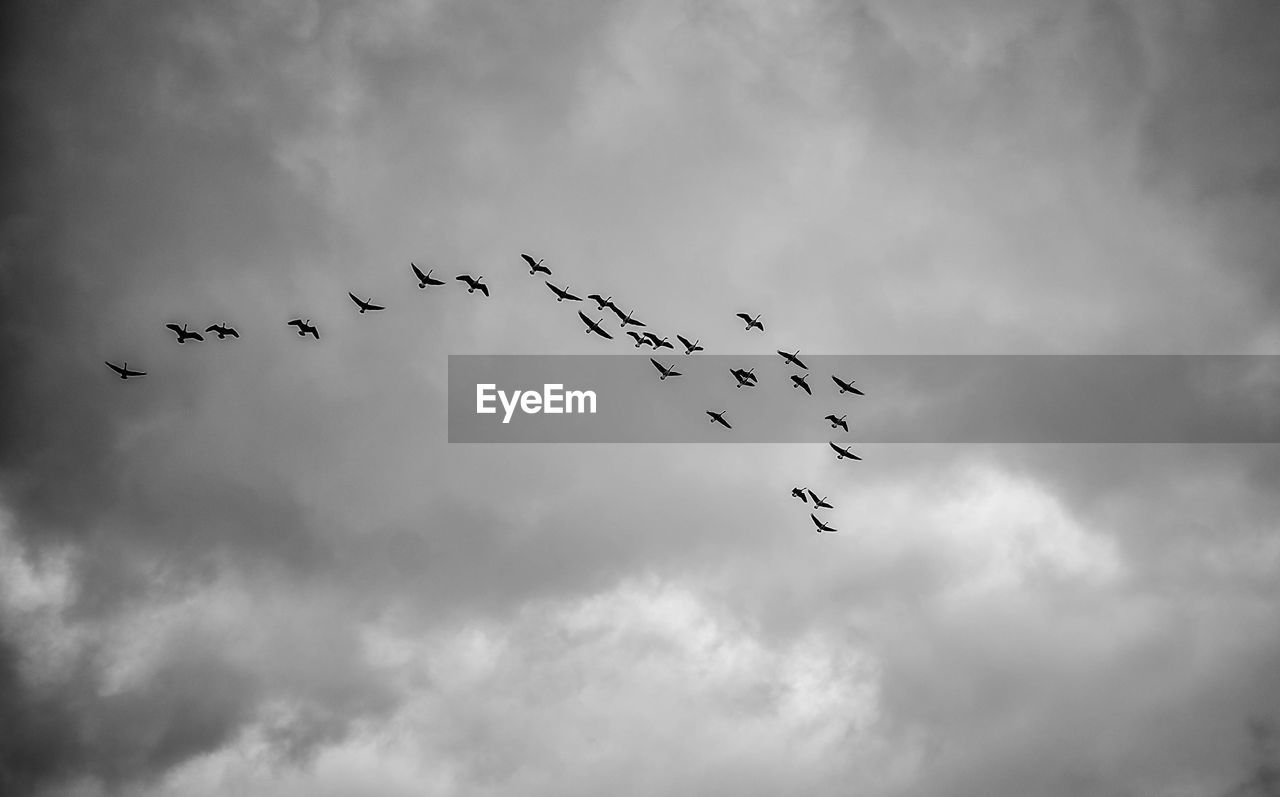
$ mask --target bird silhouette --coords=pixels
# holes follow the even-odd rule
[[[578,315],[587,326],[585,333],[588,334],[594,333],[608,339],[612,339],[612,336],[602,328],[600,321],[593,321],[579,310]]]
[[[825,496],[820,498],[814,491],[808,489],[808,494],[812,497],[815,508],[834,508],[831,504],[826,502]]]
[[[686,349],[685,354],[687,355],[691,354],[695,351],[701,351],[705,349],[699,345],[698,346],[699,340],[695,340],[691,342],[686,338],[681,335],[677,334],[677,338]]]
[[[556,296],[558,302],[566,300],[575,301],[581,301],[580,297],[575,296],[569,292],[567,287],[564,289],[560,289],[548,281],[544,281],[547,286]]]
[[[845,432],[848,432],[848,426],[845,420],[845,416],[841,416],[837,418],[834,414],[830,414],[824,418],[829,421],[833,429],[838,427],[842,428]]]
[[[677,377],[683,375],[680,373],[675,371],[673,368],[663,365],[651,357],[651,362],[660,373],[660,381],[664,381],[667,377]]]
[[[790,378],[793,383],[793,387],[798,387],[803,389],[807,394],[812,395],[812,390],[805,380],[807,378],[801,375],[795,374],[790,376]]]
[[[305,321],[299,319],[290,320],[287,325],[296,326],[298,336],[304,336],[310,333],[317,341],[320,337],[316,327],[310,324],[310,318]]]
[[[456,277],[457,281],[465,282],[468,286],[468,293],[472,293],[479,289],[486,297],[490,296],[488,286],[482,282],[483,276],[477,278],[473,278],[469,275],[464,274]]]
[[[542,258],[535,262],[532,257],[527,254],[522,253],[521,256],[530,267],[530,275],[535,275],[540,272],[550,275],[552,272],[548,267],[541,265],[543,261]]]
[[[645,323],[633,318],[633,313],[629,312],[624,315],[614,303],[611,308],[619,318],[621,327],[634,326],[645,327]]]
[[[798,350],[794,353],[788,353],[781,350],[777,350],[777,353],[783,357],[788,363],[804,369],[808,371],[808,366],[803,363],[798,357],[799,352]]]
[[[735,315],[746,323],[745,331],[749,331],[753,328],[757,328],[764,332],[764,324],[758,320],[762,317],[758,314],[753,318],[749,315],[745,313],[739,313]]]
[[[817,532],[837,532],[837,529],[826,524],[817,518],[815,514],[811,513],[811,518],[817,528],[816,529]]]
[[[122,366],[118,366],[108,361],[104,361],[106,365],[118,374],[120,379],[125,380],[131,377],[136,377],[145,376],[147,372],[129,370],[127,366],[127,360]]]
[[[808,500],[806,495],[805,488],[799,487],[794,487],[791,491],[791,496],[798,498],[803,502],[807,504]]]
[[[832,374],[832,379],[839,388],[841,394],[849,392],[859,395],[865,395],[861,390],[853,386],[854,380],[848,380],[847,382]]]
[[[706,411],[706,414],[710,416],[710,422],[718,423],[730,430],[733,427],[723,418],[724,411],[717,412],[711,411]]]
[[[628,330],[627,335],[631,336],[635,341],[634,347],[638,348],[644,345],[651,345],[645,336],[632,330]]]
[[[589,294],[587,298],[591,299],[596,302],[598,310],[603,310],[607,308],[613,309],[616,313],[616,305],[612,302],[611,297],[603,298],[598,294]]]
[[[238,331],[224,324],[215,324],[206,328],[205,333],[217,333],[219,340],[224,339],[228,336],[238,338],[240,337]]]
[[[348,295],[360,308],[359,313],[363,314],[367,311],[374,311],[385,310],[384,306],[373,304],[371,299],[367,301],[361,299],[349,292]]]
[[[849,447],[839,447],[833,442],[829,442],[830,447],[837,453],[837,459],[840,460],[847,458],[860,461],[862,458],[852,453]]]
[[[644,334],[655,350],[661,348],[669,348],[674,349],[674,346],[668,341],[666,337],[658,338],[653,332],[645,332]]]
[[[168,322],[165,326],[176,334],[178,343],[182,344],[189,340],[203,341],[204,339],[200,333],[192,331],[187,331],[185,323],[180,327],[176,324]]]
[[[444,285],[443,281],[431,277],[432,269],[428,270],[425,274],[411,261],[411,267],[419,281],[419,288],[424,289],[429,286],[433,286]]]
[[[754,369],[747,370],[737,369],[730,369],[730,373],[734,376],[738,383],[737,388],[748,387],[754,387],[757,382],[757,377],[753,374]]]

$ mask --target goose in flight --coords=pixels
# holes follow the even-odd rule
[[[848,432],[848,426],[845,420],[846,416],[843,415],[839,417],[834,416],[834,414],[830,414],[824,418],[829,421],[833,429],[838,427],[842,428],[845,432]]]
[[[384,310],[385,306],[376,305],[372,303],[371,299],[367,301],[361,299],[349,292],[349,296],[360,308],[359,312],[363,314],[367,311],[375,311]]]
[[[794,365],[803,369],[808,370],[808,366],[803,363],[798,357],[799,352],[798,350],[794,353],[788,353],[781,350],[777,350],[777,353],[782,356],[787,363]]]
[[[854,380],[848,380],[847,382],[832,374],[832,378],[835,383],[840,389],[841,394],[848,392],[851,392],[857,395],[865,395],[861,390],[853,386]]]
[[[757,328],[764,332],[764,324],[760,321],[761,315],[757,314],[754,319],[749,315],[745,313],[739,313],[735,315],[746,323],[745,331],[749,331],[753,328]]]
[[[660,381],[664,381],[667,377],[677,377],[683,375],[672,368],[663,365],[651,357],[651,362],[660,373]]]
[[[790,378],[793,383],[793,387],[798,387],[803,389],[807,394],[812,395],[812,392],[810,387],[805,380],[805,376],[794,374]]]
[[[541,265],[544,260],[540,259],[535,262],[530,255],[522,253],[521,256],[530,268],[530,275],[535,275],[540,272],[550,275],[552,272],[548,267]]]
[[[605,308],[609,308],[618,313],[617,306],[612,301],[612,297],[603,298],[598,294],[589,294],[587,298],[596,302],[598,310],[604,310]]]
[[[187,331],[185,323],[180,327],[176,324],[168,322],[165,326],[176,334],[178,343],[182,344],[191,339],[198,341],[203,341],[204,339],[200,333],[193,331]]]
[[[757,382],[757,377],[753,374],[754,369],[747,370],[737,369],[730,369],[730,373],[734,376],[738,383],[736,387],[754,387]]]
[[[602,328],[600,321],[593,321],[579,310],[578,315],[587,326],[585,333],[588,334],[594,333],[608,339],[612,339],[612,336]]]
[[[645,337],[639,333],[628,329],[627,334],[635,340],[634,348],[638,348],[644,345],[651,345],[646,337]]]
[[[469,275],[464,274],[456,277],[457,281],[465,282],[468,286],[468,293],[472,293],[479,289],[486,297],[490,296],[488,286],[483,283],[483,276],[477,278],[473,278]]]
[[[728,429],[733,427],[723,418],[724,411],[719,412],[707,411],[706,412],[710,417],[710,422],[718,423]]]
[[[670,343],[665,336],[660,339],[653,332],[645,332],[644,334],[655,350],[661,348],[674,348],[673,344]]]
[[[122,366],[118,366],[108,361],[104,361],[106,365],[118,374],[120,379],[125,380],[131,377],[136,377],[145,376],[146,372],[130,370],[127,366],[127,360]]]
[[[444,281],[430,277],[434,269],[429,269],[425,274],[411,261],[411,267],[419,281],[419,288],[424,289],[429,286],[434,286],[443,285]]]
[[[611,308],[619,318],[621,326],[624,328],[628,326],[634,326],[645,327],[645,323],[633,318],[633,313],[629,312],[624,315],[618,308],[616,304],[612,304]]]
[[[205,333],[217,333],[219,340],[224,339],[229,336],[239,338],[238,331],[224,324],[215,324],[206,328]]]
[[[829,442],[829,446],[837,453],[837,459],[840,460],[847,458],[860,461],[862,458],[852,453],[848,446],[843,448],[838,446],[833,442]]]
[[[692,342],[681,335],[677,334],[677,338],[686,349],[685,354],[687,355],[691,354],[695,351],[701,351],[705,349],[698,344],[700,339],[696,339]]]
[[[304,336],[310,333],[315,339],[319,339],[318,331],[316,327],[311,325],[309,318],[305,321],[298,319],[289,321],[287,325],[296,326],[298,336]]]
[[[791,496],[798,498],[807,505],[808,501],[805,488],[799,487],[794,487],[791,491]]]
[[[569,292],[567,287],[564,289],[560,289],[548,281],[544,281],[547,286],[556,296],[558,302],[566,300],[575,301],[581,301],[580,297],[575,296]]]
[[[812,513],[811,514],[811,518],[816,526],[816,531],[819,533],[824,532],[836,532],[838,529],[825,524]]]
[[[815,508],[825,508],[830,509],[834,506],[827,502],[825,496],[820,498],[818,495],[811,490],[808,490],[809,497],[812,497]]]

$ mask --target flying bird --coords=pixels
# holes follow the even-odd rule
[[[587,298],[591,299],[597,303],[597,310],[603,310],[606,308],[610,308],[617,312],[616,305],[612,302],[611,297],[603,298],[598,294],[590,294]]]
[[[746,323],[745,331],[749,331],[753,328],[757,328],[764,332],[764,326],[762,322],[760,322],[761,315],[757,314],[754,318],[745,313],[739,313],[735,315]]]
[[[359,312],[363,314],[367,311],[374,311],[385,310],[384,306],[372,304],[372,300],[362,300],[353,294],[349,292],[349,296],[360,308]]]
[[[587,326],[585,333],[588,334],[594,333],[608,339],[612,339],[612,336],[602,328],[599,321],[593,321],[579,310],[578,315]]]
[[[706,412],[710,417],[710,422],[718,423],[728,429],[733,427],[723,418],[724,411],[719,412],[707,411]]]
[[[829,509],[834,506],[826,502],[825,496],[820,498],[818,495],[811,490],[808,490],[809,496],[812,497],[815,508],[825,508]]]
[[[853,385],[854,380],[845,381],[834,375],[831,377],[840,389],[839,393],[851,392],[857,395],[865,395],[862,391],[855,387]]]
[[[833,442],[829,442],[830,447],[837,452],[837,459],[840,460],[847,458],[860,461],[862,458],[852,453],[848,447],[841,448]]]
[[[217,333],[219,340],[224,339],[229,336],[234,337],[238,339],[240,336],[237,330],[228,326],[225,324],[215,324],[206,328],[205,333]]]
[[[189,339],[193,339],[197,341],[203,341],[204,339],[200,333],[192,331],[187,331],[185,323],[180,327],[176,324],[168,322],[165,326],[177,335],[177,341],[180,345],[184,343]]]
[[[411,262],[412,269],[419,281],[419,288],[423,289],[430,285],[433,286],[444,285],[443,281],[431,277],[432,269],[424,274],[415,264]]]
[[[816,531],[819,533],[824,532],[835,532],[839,531],[835,528],[825,524],[812,513],[811,514],[811,518],[816,526]]]
[[[130,370],[127,366],[127,360],[122,366],[118,366],[108,361],[104,361],[106,365],[118,374],[120,379],[125,380],[131,377],[145,376],[146,372]]]
[[[791,491],[791,496],[798,498],[807,504],[808,500],[806,495],[805,488],[799,487],[794,487]]]
[[[456,277],[455,280],[467,283],[468,287],[468,293],[472,293],[477,290],[481,291],[486,297],[490,296],[488,286],[482,282],[483,276],[477,278],[473,278],[469,275],[464,274]]]
[[[669,377],[677,377],[683,375],[680,373],[675,371],[673,368],[663,365],[651,357],[651,362],[660,373],[660,381],[662,381]]]
[[[661,348],[674,348],[673,344],[670,343],[665,336],[660,339],[653,332],[645,332],[644,334],[655,350]]]
[[[317,328],[311,325],[309,318],[305,322],[299,318],[289,321],[287,325],[296,326],[298,336],[304,336],[310,333],[317,341],[319,337]]]
[[[651,345],[646,337],[632,330],[628,330],[627,334],[632,337],[635,341],[634,347],[638,348],[644,345]]]
[[[558,302],[565,300],[576,301],[581,301],[580,297],[578,297],[570,293],[567,288],[561,289],[552,284],[548,281],[544,281],[547,286],[557,297]]]
[[[628,311],[625,315],[618,309],[616,303],[610,306],[618,316],[620,321],[621,327],[632,326],[638,326],[642,327],[647,325],[645,323],[633,318],[633,313]]]
[[[681,335],[677,334],[677,338],[686,349],[685,354],[687,355],[691,354],[695,351],[700,351],[705,349],[699,345],[698,346],[699,340],[695,340],[691,342],[686,338]]]
[[[838,427],[842,428],[845,432],[848,432],[848,426],[843,415],[837,418],[834,414],[830,414],[824,418],[829,421],[833,429]]]
[[[730,373],[734,376],[738,383],[736,387],[755,387],[758,378],[753,373],[754,369],[747,370],[737,369],[730,369]]]
[[[790,378],[793,383],[793,387],[798,387],[803,389],[807,394],[812,395],[812,390],[805,380],[807,377],[793,373]]]
[[[543,261],[542,258],[535,262],[532,257],[527,254],[522,253],[521,256],[530,267],[530,275],[535,275],[540,272],[550,275],[552,272],[548,267],[541,265]]]
[[[777,350],[777,353],[783,357],[788,363],[804,369],[808,371],[808,366],[803,363],[798,357],[798,350],[794,353],[788,353],[781,350]]]

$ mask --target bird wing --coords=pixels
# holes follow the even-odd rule
[[[423,281],[427,281],[427,275],[422,272],[415,264],[411,262],[411,267],[413,271],[418,278]]]
[[[605,338],[611,340],[613,339],[612,335],[597,325],[594,331]]]
[[[811,389],[803,379],[799,381],[800,386],[805,390],[808,395],[812,395]]]
[[[287,325],[292,325],[297,327],[301,330],[304,326],[304,323],[299,319],[295,319],[288,322],[287,321]]]
[[[822,522],[811,512],[811,518],[815,525],[822,528]]]
[[[139,376],[146,375],[146,372],[134,371],[129,369],[125,369],[121,372],[126,376]]]
[[[191,332],[187,335],[195,339],[195,340],[202,341],[205,339],[200,333],[196,332]]]
[[[677,339],[687,348],[692,348],[693,344],[688,340],[681,335],[677,334]]]
[[[801,360],[797,357],[793,357],[793,362],[799,367],[803,368],[807,370],[808,366]]]
[[[615,302],[607,302],[606,305],[620,320],[625,321],[627,317],[627,314],[622,312]]]
[[[121,368],[121,367],[111,363],[108,361],[104,361],[105,364],[114,371],[119,374],[124,374],[126,370]]]
[[[172,323],[167,323],[165,326],[169,329],[180,335],[183,334],[183,330],[179,325]]]
[[[362,300],[357,297],[353,294],[349,292],[349,297],[358,305],[362,307],[366,307],[366,303]]]
[[[563,295],[565,299],[572,301],[581,301],[580,297],[579,297],[567,292],[566,290]]]
[[[319,336],[317,328],[311,326],[307,331],[312,334],[314,338],[318,340]]]
[[[370,303],[366,305],[366,308],[370,310],[384,310],[386,306],[375,305]]]
[[[842,449],[833,442],[829,442],[829,446],[835,451],[840,453],[844,453]]]
[[[813,490],[807,488],[808,495],[812,497],[816,505],[819,501],[819,498]]]
[[[477,288],[487,297],[490,295],[488,286],[482,283],[477,285]]]
[[[532,257],[527,254],[522,253],[521,256],[528,264],[532,268],[537,266],[538,264]]]
[[[456,281],[460,281],[464,282],[468,284],[473,284],[472,278],[468,275],[460,275],[455,278]]]
[[[661,373],[665,374],[667,373],[667,369],[657,361],[650,357],[651,362],[657,370],[658,369]]]
[[[219,329],[218,325],[212,325],[208,327],[207,327],[205,331],[206,332],[214,332],[218,330]]]

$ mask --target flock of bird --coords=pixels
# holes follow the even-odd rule
[[[632,311],[625,311],[609,296],[590,294],[585,298],[595,303],[597,312],[610,311],[617,317],[620,329],[633,340],[635,349],[648,346],[656,353],[663,349],[675,349],[675,344],[651,331],[637,331],[627,327],[647,327],[645,323],[635,318]],[[812,499],[811,519],[818,533],[838,531],[817,516],[817,510],[834,509],[833,505],[808,488],[794,487],[790,494],[808,505]],[[799,351],[789,352],[780,349],[776,352],[788,365],[804,372],[790,374],[791,386],[813,396],[813,388],[808,384],[809,368],[799,357]],[[615,337],[605,328],[604,318],[593,319],[579,310],[577,315],[585,325],[585,333],[611,340]],[[174,333],[178,345],[193,341],[202,342],[206,339],[199,331],[188,330],[186,324],[166,323],[165,327]],[[421,290],[443,286],[447,282],[432,276],[433,268],[424,273],[414,262],[409,264]],[[738,389],[758,387],[759,379],[752,369],[730,368]],[[455,277],[455,281],[466,284],[468,293],[479,292],[489,298],[490,291],[483,278],[464,274]],[[309,319],[295,318],[285,324],[294,327],[298,336],[320,338],[319,330]],[[203,331],[222,340],[241,337],[236,329],[223,322],[209,326]],[[543,280],[558,302],[583,302],[583,298],[573,294],[567,285],[563,288]],[[649,357],[660,381],[683,376],[674,366]],[[745,324],[743,331],[766,330],[760,314],[737,313],[736,317]],[[119,365],[106,360],[106,365],[122,379],[146,376],[146,372],[129,369],[127,361]],[[386,310],[384,306],[348,293],[360,314]],[[527,254],[521,254],[531,276],[542,274],[552,276],[552,270]],[[851,381],[830,375],[840,394],[866,395]],[[731,431],[734,427],[726,417],[727,410],[705,410],[710,422]],[[691,340],[677,333],[676,337],[687,356],[705,350],[698,339]],[[838,460],[862,460],[847,446],[841,446],[833,441],[828,443]],[[824,417],[832,429],[849,430],[845,415],[830,414]]]

